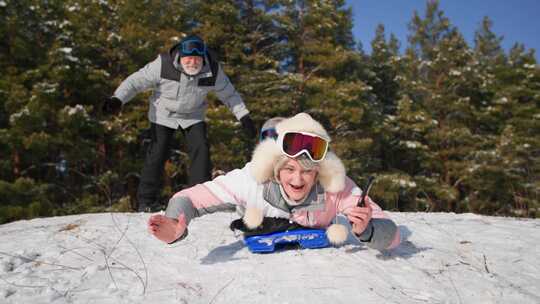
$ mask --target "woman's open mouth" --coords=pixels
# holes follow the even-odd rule
[[[303,189],[305,185],[297,186],[290,184],[288,185],[293,189],[291,190],[296,191],[298,192],[302,190],[303,190]]]

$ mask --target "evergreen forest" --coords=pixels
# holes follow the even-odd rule
[[[407,41],[400,41],[381,24],[376,28],[369,55],[352,35],[353,16],[344,0],[25,0],[1,0],[0,10],[0,224],[20,219],[94,212],[130,211],[136,203],[135,193],[148,142],[148,92],[138,95],[124,106],[121,113],[113,116],[102,113],[102,104],[123,80],[190,33],[199,34],[218,55],[220,63],[245,102],[258,128],[268,118],[306,112],[321,122],[332,135],[331,147],[344,162],[349,176],[362,187],[370,175],[377,178],[369,195],[385,209],[395,211],[449,212],[537,218],[540,213],[540,69],[533,50],[518,42],[507,51],[501,47],[502,37],[492,31],[493,21],[487,16],[480,21],[472,43],[468,42],[434,0],[427,1],[425,13],[415,12],[410,18]],[[250,159],[255,141],[244,135],[240,124],[215,95],[209,95],[208,125],[212,160],[216,174],[241,167]],[[182,132],[177,132],[165,169],[162,202],[186,185],[189,164]]]

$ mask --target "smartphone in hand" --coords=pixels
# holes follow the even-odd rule
[[[375,178],[372,176],[370,176],[367,181],[366,185],[363,190],[361,197],[357,204],[358,207],[365,207],[366,205],[365,201],[368,194],[370,190],[372,185]]]

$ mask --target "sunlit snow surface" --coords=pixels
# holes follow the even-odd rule
[[[462,214],[389,213],[400,227],[404,243],[394,251],[382,253],[351,242],[343,247],[307,250],[287,249],[269,254],[253,254],[244,246],[241,238],[227,228],[236,215],[231,213],[220,213],[197,219],[191,222],[189,236],[183,241],[173,245],[165,245],[147,233],[145,224],[150,214],[138,213],[108,213],[37,219],[0,225],[0,303],[290,303],[540,303],[540,221]]]

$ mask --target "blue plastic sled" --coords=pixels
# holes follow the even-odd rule
[[[319,229],[298,229],[289,231],[272,233],[268,234],[245,237],[244,242],[250,251],[254,253],[258,253],[271,252],[275,251],[277,245],[291,244],[298,243],[303,249],[322,248],[330,246],[325,230]]]

